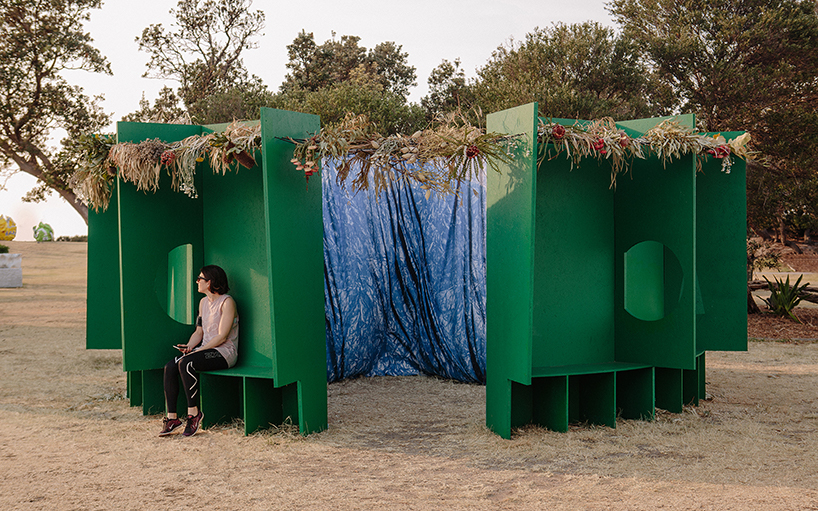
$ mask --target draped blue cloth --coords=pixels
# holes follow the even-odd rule
[[[328,382],[358,376],[428,374],[468,382],[485,382],[486,263],[485,258],[485,185],[477,181],[461,183],[459,196],[442,197],[434,193],[428,200],[418,184],[394,183],[377,197],[371,192],[350,193],[337,185],[335,162],[325,159],[322,167],[327,355]]]

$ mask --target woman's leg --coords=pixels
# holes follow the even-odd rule
[[[177,404],[179,389],[179,373],[178,360],[182,357],[177,357],[167,363],[164,369],[164,391],[167,410],[167,416],[172,419],[177,417]]]
[[[228,364],[226,360],[216,349],[207,349],[209,350],[196,351],[181,358],[178,363],[178,372],[181,378],[187,400],[190,415],[196,415],[190,413],[192,408],[198,409],[199,403],[199,377],[198,373],[201,371],[224,369],[228,368]]]

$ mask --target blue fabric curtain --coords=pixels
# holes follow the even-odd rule
[[[441,197],[435,194],[426,200],[426,191],[414,184],[394,184],[378,196],[364,191],[353,195],[337,186],[334,161],[325,160],[322,167],[325,277],[325,296],[328,381],[334,381],[356,376],[429,374],[469,382],[485,382],[485,209],[485,187],[478,181],[462,183],[458,196]]]

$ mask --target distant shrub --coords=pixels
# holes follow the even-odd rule
[[[789,275],[784,282],[775,277],[775,285],[764,277],[768,284],[771,294],[769,298],[765,300],[773,313],[777,315],[788,317],[800,323],[802,322],[794,315],[793,310],[801,301],[800,294],[808,284],[801,285],[802,275],[797,280],[794,285],[790,284]]]
[[[88,238],[87,235],[78,235],[74,236],[62,236],[58,237],[56,241],[61,242],[88,242]]]
[[[5,245],[0,244],[0,253],[9,253],[9,247]]]

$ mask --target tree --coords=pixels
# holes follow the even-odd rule
[[[382,86],[383,90],[407,98],[410,87],[416,86],[416,69],[407,64],[408,54],[401,51],[403,47],[393,42],[379,43],[371,51],[359,45],[360,37],[345,35],[339,40],[331,39],[320,45],[316,45],[313,33],[306,33],[303,29],[288,47],[289,61],[286,66],[290,71],[280,88],[284,93],[296,90],[316,91],[343,82],[349,81],[354,73],[357,77],[365,73]]]
[[[109,123],[109,118],[97,106],[97,98],[88,98],[79,87],[73,86],[61,75],[62,71],[79,69],[93,72],[110,74],[110,67],[104,56],[93,46],[91,36],[83,30],[83,23],[89,20],[89,11],[100,7],[101,0],[72,0],[54,1],[4,0],[0,5],[0,168],[9,169],[12,165],[38,179],[38,185],[24,200],[39,201],[54,189],[87,221],[87,207],[80,203],[67,182],[76,167],[69,142],[82,134],[96,131]],[[55,152],[49,148],[49,135],[58,127],[68,132],[61,151]]]
[[[254,38],[263,31],[265,16],[262,11],[251,11],[252,0],[179,0],[177,8],[170,11],[176,18],[176,31],[167,31],[161,24],[153,24],[143,30],[142,36],[136,38],[140,50],[147,52],[150,56],[145,77],[174,80],[180,84],[177,94],[195,122],[202,122],[200,115],[208,109],[198,103],[214,96],[228,94],[234,97],[246,89],[255,94],[262,82],[256,76],[249,77],[241,59],[242,52],[257,47]],[[234,117],[242,118],[242,111],[223,111],[218,122],[230,121]],[[161,108],[160,98],[153,109]],[[241,105],[246,101],[241,98],[236,104]]]
[[[784,240],[785,213],[818,203],[816,172],[818,165],[818,79],[818,17],[815,0],[715,0],[708,2],[688,0],[612,0],[610,10],[626,35],[638,42],[659,80],[681,98],[680,109],[697,113],[699,128],[714,131],[750,131],[757,147],[766,159],[748,168],[748,223],[755,230],[776,226]]]
[[[535,29],[519,44],[511,43],[498,47],[487,64],[477,71],[477,78],[471,86],[477,104],[484,111],[495,111],[534,101],[539,102],[540,111],[546,116],[588,119],[609,116],[616,118],[628,118],[662,114],[667,111],[667,91],[651,83],[650,72],[641,64],[639,51],[632,39],[616,35],[613,30],[591,22],[569,25],[557,24],[547,29]]]
[[[418,105],[407,103],[403,97],[396,93],[384,90],[383,86],[371,75],[364,72],[359,74],[354,73],[345,81],[313,91],[304,89],[291,90],[276,95],[268,105],[277,108],[320,115],[322,126],[342,121],[348,112],[367,115],[382,134],[411,133],[426,126],[426,118],[424,110]]]
[[[341,121],[348,112],[367,115],[383,134],[411,133],[425,126],[425,114],[420,106],[407,103],[409,88],[415,85],[415,68],[407,64],[408,55],[402,52],[402,47],[392,42],[379,43],[371,51],[359,45],[360,37],[345,35],[338,40],[334,37],[320,45],[315,44],[314,35],[302,30],[287,48],[290,60],[286,66],[291,70],[280,87],[280,93],[270,99],[268,106],[320,115],[323,124]]]
[[[459,58],[451,62],[445,59],[431,72],[427,82],[429,89],[428,95],[421,99],[421,104],[427,112],[427,116],[431,119],[440,114],[451,112],[458,109],[467,110],[473,106],[474,102],[472,91],[467,83]]]

